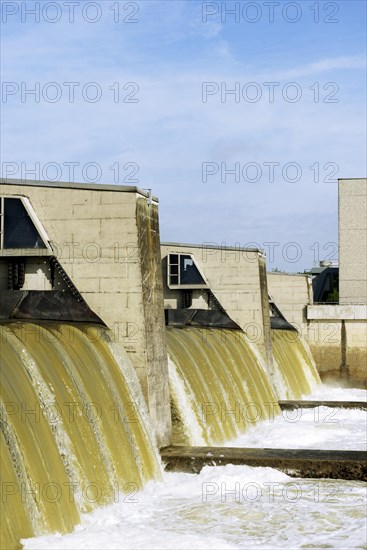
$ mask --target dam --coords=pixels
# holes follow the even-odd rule
[[[151,498],[153,483],[163,495],[170,478],[163,468],[170,469],[172,450],[192,461],[193,448],[206,448],[202,483],[207,489],[204,497],[218,494],[216,483],[205,471],[206,463],[215,468],[243,468],[250,484],[249,466],[233,452],[224,462],[225,446],[264,424],[270,425],[281,413],[281,403],[302,402],[320,387],[320,368],[310,351],[319,345],[308,340],[296,320],[302,309],[296,302],[289,316],[283,294],[269,287],[264,254],[260,250],[159,242],[158,200],[145,191],[131,187],[3,180],[0,187],[2,224],[0,261],[2,526],[0,548],[18,548],[31,543],[53,533],[69,533],[82,521],[85,514],[97,513],[99,508]],[[339,467],[338,476],[349,468],[358,482],[366,478],[360,465],[365,457],[361,448],[344,455],[340,448],[334,457]],[[292,474],[283,452],[274,455],[272,479],[287,484]],[[350,370],[351,378],[361,380],[363,364],[355,362]],[[202,526],[213,523],[207,512],[202,517]],[[359,503],[363,495],[358,485],[353,492]],[[191,503],[186,520],[195,515],[195,503]],[[360,328],[350,321],[349,335]],[[356,509],[354,521],[361,526],[360,512]],[[357,339],[361,358],[365,352]],[[307,458],[305,450],[298,453]]]
[[[3,491],[12,500],[13,516],[3,510],[1,518],[8,518],[3,528],[5,532],[1,547],[8,548],[21,532],[24,537],[55,531],[68,532],[80,521],[80,514],[91,511],[96,502],[101,505],[110,502],[114,492],[125,487],[141,488],[147,480],[157,477],[161,471],[154,440],[147,430],[146,413],[142,396],[136,395],[139,388],[135,373],[120,350],[115,354],[108,333],[96,332],[95,327],[88,325],[75,326],[67,324],[23,324],[15,323],[2,326],[2,402],[1,420],[2,428],[1,455],[5,460]]]

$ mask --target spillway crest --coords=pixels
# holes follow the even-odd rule
[[[1,509],[1,548],[17,548],[20,539],[52,532],[69,532],[80,520],[80,515],[102,505],[115,501],[123,495],[135,493],[147,480],[160,477],[161,466],[141,391],[135,372],[121,347],[114,343],[109,332],[100,326],[47,323],[10,323],[1,325],[1,483],[2,488]]]

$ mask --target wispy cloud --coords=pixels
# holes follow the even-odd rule
[[[333,58],[322,59],[302,66],[277,72],[274,73],[274,77],[281,79],[301,78],[303,77],[317,75],[334,71],[338,71],[358,69],[365,69],[366,65],[366,59],[362,56],[358,55],[356,56],[344,56]]]
[[[356,37],[366,31],[342,25],[338,47],[333,45],[334,27],[325,25],[317,40],[329,41],[327,55],[305,51],[298,46],[293,27],[280,38],[285,46],[278,53],[262,52],[253,44],[279,42],[279,28],[269,25],[247,27],[225,26],[217,21],[202,25],[199,2],[140,2],[139,23],[135,25],[116,25],[106,18],[94,26],[79,20],[72,24],[13,25],[3,38],[3,80],[43,85],[55,81],[62,87],[63,97],[57,102],[22,100],[18,94],[2,104],[2,160],[19,163],[78,162],[82,165],[88,162],[98,162],[103,170],[102,182],[113,183],[113,163],[137,162],[139,185],[152,188],[160,200],[161,233],[165,240],[236,242],[291,238],[300,242],[306,251],[308,241],[314,239],[336,240],[337,184],[324,181],[330,172],[329,163],[338,163],[337,177],[365,176],[365,90],[362,86],[364,71],[363,47]],[[239,164],[257,163],[264,172],[258,182],[222,178],[220,173],[202,182],[202,162]],[[138,103],[115,102],[111,86],[135,81],[139,87]],[[91,103],[82,98],[81,89],[88,82],[97,82],[103,93],[100,101]],[[302,97],[296,102],[287,101],[282,94],[283,84],[295,80],[302,88]],[[290,162],[298,163],[302,170],[302,177],[294,184],[284,180],[282,169]],[[331,81],[338,83],[337,103],[325,103],[322,84]],[[242,86],[255,81],[262,91],[257,102],[247,101]],[[215,82],[219,89],[203,103],[201,86],[204,81]],[[67,102],[64,82],[79,82],[74,103]],[[274,102],[269,101],[264,82],[279,81]],[[237,82],[240,86],[239,102],[232,95],[222,96],[222,88],[231,90]],[[269,161],[277,164],[274,182],[266,181]],[[294,268],[307,267],[313,256],[309,250]],[[309,28],[301,22],[297,33],[310,41]],[[321,96],[317,102],[311,88],[317,78]],[[340,55],[340,40],[344,40],[345,54]],[[313,175],[319,163],[319,180]]]

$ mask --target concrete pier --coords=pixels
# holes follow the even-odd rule
[[[315,408],[320,406],[332,408],[354,409],[358,409],[367,410],[367,402],[359,401],[308,401],[290,400],[285,401],[279,401],[279,405],[282,410],[292,410],[300,408],[303,409],[311,408]]]
[[[302,449],[272,449],[250,448],[212,447],[200,447],[170,446],[161,449],[161,457],[167,471],[177,471],[193,473],[199,473],[204,466],[223,466],[229,464],[267,467],[271,467],[280,470],[293,477],[324,478],[367,481],[367,453],[362,451],[324,450]]]
[[[0,291],[11,294],[18,291],[9,286],[9,267],[20,272],[19,262],[23,267],[23,282],[17,287],[24,291],[44,293],[44,297],[57,297],[56,291],[66,294],[71,292],[81,298],[112,332],[113,341],[123,346],[136,370],[154,427],[158,446],[170,444],[171,440],[171,418],[160,253],[158,207],[158,201],[146,191],[135,187],[114,185],[0,179],[0,198],[4,205],[10,199],[20,201],[33,225],[43,243],[43,248],[29,245],[20,241],[12,244],[17,248],[0,247]],[[48,306],[47,310],[59,311],[58,300],[54,306]],[[7,226],[0,230],[3,241],[7,233]],[[36,314],[33,303],[28,315]],[[20,235],[27,235],[24,230]]]

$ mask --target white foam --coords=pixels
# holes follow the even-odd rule
[[[359,409],[347,409],[321,406],[311,409],[283,410],[280,415],[270,415],[269,419],[254,424],[244,433],[234,440],[227,442],[224,446],[265,448],[309,448],[329,450],[359,450],[363,451],[367,449],[367,415],[365,410]],[[330,386],[320,385],[316,391],[307,399],[312,400],[349,401],[357,401],[366,402],[367,390],[334,388]],[[274,410],[274,404],[269,404],[270,410]]]
[[[234,440],[227,442],[225,446],[241,447],[270,448],[292,448],[303,449],[308,448],[330,450],[358,450],[363,451],[367,449],[367,437],[366,410],[331,408],[322,406],[312,409],[284,410],[280,415],[252,426],[249,430]]]
[[[21,541],[26,549],[158,549],[258,549],[263,550],[285,548],[292,550],[303,548],[365,549],[367,526],[365,517],[367,485],[363,482],[335,480],[319,480],[292,478],[275,469],[228,465],[223,467],[205,467],[200,474],[165,473],[162,481],[149,483],[137,495],[119,495],[119,502],[84,516],[82,522],[72,534],[45,536]],[[285,422],[282,414],[271,422],[264,422],[255,426],[236,441],[243,446],[301,448],[310,447],[322,449],[365,449],[366,429],[366,411],[319,408],[318,422],[314,421],[317,409],[302,409],[300,421]],[[327,392],[329,400],[359,400],[363,398],[361,390],[343,390],[321,387],[313,397],[325,398],[323,392]]]
[[[349,401],[360,401],[366,403],[367,399],[367,390],[354,388],[342,388],[334,386],[330,384],[320,384],[314,391],[311,395],[304,396],[303,399],[306,400],[318,400]]]
[[[364,515],[366,500],[366,487],[363,483],[334,480],[311,480],[292,478],[274,469],[227,465],[223,467],[205,467],[200,474],[166,473],[163,482],[150,482],[137,496],[138,503],[123,502],[123,495],[118,503],[99,509],[83,518],[83,523],[71,534],[63,536],[55,535],[22,541],[26,549],[74,549],[79,548],[138,549],[227,549],[314,548],[364,548],[366,523]]]
[[[205,446],[206,443],[201,430],[199,422],[194,411],[193,402],[194,404],[194,395],[190,395],[190,389],[186,387],[183,381],[178,374],[176,366],[172,359],[168,355],[168,366],[171,392],[176,398],[181,407],[185,410],[185,415],[183,415],[182,420],[185,428],[185,432],[189,435],[189,439],[194,446]]]

